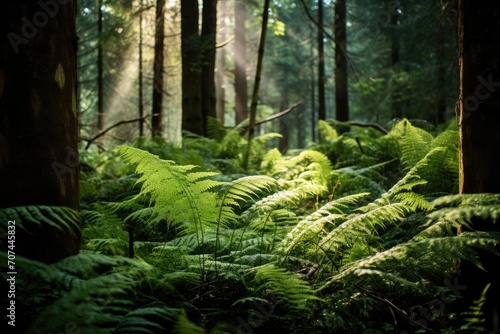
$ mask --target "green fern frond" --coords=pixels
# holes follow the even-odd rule
[[[136,171],[142,175],[138,181],[142,186],[140,195],[149,195],[154,208],[161,217],[168,217],[168,221],[182,226],[187,233],[196,232],[200,244],[204,232],[217,221],[218,211],[214,204],[216,203],[216,193],[209,191],[222,183],[207,178],[219,174],[212,172],[191,172],[196,166],[189,165],[181,166],[175,165],[171,162],[163,160],[144,151],[129,147],[121,146],[119,151],[123,158],[129,163],[137,165]]]
[[[412,240],[342,267],[341,271],[321,286],[320,291],[333,284],[343,284],[361,279],[363,275],[374,275],[383,278],[379,283],[388,284],[389,282],[398,283],[407,288],[422,288],[422,279],[440,280],[445,279],[448,272],[454,265],[454,261],[458,258],[475,263],[477,266],[481,266],[476,254],[478,250],[493,252],[499,241],[491,236],[482,234],[464,234],[460,236],[452,236]]]
[[[302,220],[287,234],[278,247],[278,251],[285,254],[289,254],[295,246],[301,242],[307,242],[307,240],[317,239],[327,224],[334,222],[338,219],[344,218],[346,213],[360,200],[370,193],[361,193],[353,195],[346,196],[336,200],[329,202],[319,209]]]
[[[490,287],[492,283],[488,283],[482,292],[480,298],[474,301],[470,307],[468,311],[461,313],[467,323],[461,327],[462,330],[466,330],[467,332],[484,333],[488,331],[486,327],[485,306],[487,299],[487,294]]]
[[[66,207],[44,206],[21,206],[17,207],[0,208],[0,220],[2,223],[0,226],[2,234],[7,232],[7,221],[16,221],[16,226],[29,232],[33,232],[33,229],[38,229],[45,225],[59,230],[72,235],[76,235],[80,233],[81,216],[77,211]]]
[[[319,300],[310,286],[296,274],[288,271],[273,264],[267,264],[257,268],[256,274],[254,279],[255,283],[259,286],[258,291],[262,291],[267,296],[271,294],[278,298],[280,301],[284,301],[292,311],[301,312],[306,312],[311,311],[307,303],[314,300]]]
[[[500,219],[500,194],[462,194],[460,195],[443,196],[433,201],[433,205],[438,209],[428,215],[429,219],[433,221],[444,221],[452,224],[456,227],[460,225],[470,226],[469,225],[473,217],[477,217],[483,220],[488,220],[494,223]]]
[[[181,314],[180,314],[174,327],[172,333],[179,334],[201,334],[206,333],[204,329],[198,326],[189,320],[184,309],[181,309]]]
[[[68,323],[73,323],[76,327],[81,328],[83,333],[98,333],[109,332],[119,321],[120,317],[127,313],[127,309],[130,308],[131,304],[126,297],[134,284],[133,279],[117,272],[108,275],[96,277],[83,282],[71,290],[51,305],[45,308],[35,321],[28,332],[33,334],[42,333],[58,332],[64,329]]]
[[[166,330],[161,324],[166,324],[173,323],[179,314],[179,309],[168,307],[165,305],[160,306],[152,304],[154,305],[148,305],[131,311],[124,316],[120,321],[115,330],[115,333],[136,333],[153,334]]]
[[[323,141],[330,142],[338,138],[338,132],[327,122],[323,120],[319,120],[317,124],[321,140]]]

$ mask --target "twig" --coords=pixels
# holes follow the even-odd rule
[[[287,114],[302,104],[302,102],[298,102],[288,108],[279,112],[275,114],[258,121],[255,122],[255,125],[259,125],[273,120],[283,116]]]
[[[114,124],[97,134],[93,137],[89,139],[83,138],[82,139],[88,142],[86,146],[85,149],[86,151],[94,141],[101,137],[114,128],[121,125],[125,124],[132,123],[144,120],[152,115],[148,115],[141,118],[137,118],[128,120],[123,120],[118,122]]]
[[[362,123],[354,121],[350,121],[349,124],[349,125],[353,126],[366,127],[371,127],[385,134],[387,134],[389,131],[380,125],[376,123]]]

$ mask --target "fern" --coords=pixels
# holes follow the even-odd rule
[[[301,242],[309,240],[314,240],[323,230],[326,224],[334,222],[338,219],[343,218],[345,213],[349,211],[351,207],[355,204],[362,198],[368,195],[368,193],[361,193],[354,195],[348,196],[329,202],[319,209],[299,222],[287,235],[281,242],[278,248],[281,253],[288,254]]]
[[[59,230],[74,236],[80,234],[80,228],[81,218],[79,213],[72,209],[65,207],[43,206],[21,206],[17,207],[0,208],[0,221],[3,222],[0,228],[2,233],[6,233],[7,229],[6,225],[9,220],[16,221],[16,226],[29,232],[39,229],[45,225]]]
[[[319,300],[319,298],[315,296],[314,292],[307,283],[307,282],[299,278],[296,274],[288,272],[288,271],[273,264],[268,264],[257,268],[256,274],[254,280],[259,287],[256,291],[261,291],[268,296],[272,294],[279,299],[276,303],[284,302],[291,312],[311,312],[308,303],[314,300]]]
[[[182,309],[181,312],[180,316],[179,316],[175,325],[172,332],[176,334],[201,334],[206,333],[204,329],[198,326],[189,320],[184,309]]]

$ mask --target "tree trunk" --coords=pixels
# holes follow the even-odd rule
[[[399,43],[396,30],[398,23],[398,11],[391,11],[390,25],[391,29],[390,34],[390,48],[390,65],[392,80],[392,84],[390,90],[391,112],[393,118],[401,119],[403,116],[403,110],[401,104],[401,93],[399,85],[397,81],[396,74],[397,76],[396,68],[400,60],[400,54]],[[391,6],[392,0],[387,0],[386,3],[388,8],[392,7]]]
[[[500,193],[500,178],[498,156],[498,149],[500,145],[500,132],[498,128],[500,121],[500,43],[500,5],[499,1],[477,0],[459,0],[459,53],[460,83],[459,109],[460,167],[460,194],[477,193]],[[461,268],[463,274],[461,284],[467,286],[464,299],[469,302],[479,298],[482,290],[488,282],[492,283],[487,299],[485,314],[488,326],[492,329],[494,318],[499,316],[500,304],[498,299],[500,278],[498,274],[498,256],[489,253],[481,255],[481,262],[486,271],[478,269],[466,263]],[[472,225],[475,230],[498,231],[498,226],[491,222],[477,219]]]
[[[79,211],[79,177],[78,132],[76,57],[77,39],[75,26],[76,6],[74,0],[63,4],[54,1],[52,6],[41,6],[36,1],[24,2],[7,1],[2,3],[0,11],[0,32],[4,37],[0,43],[0,116],[0,207],[9,207],[36,205],[63,206]],[[20,227],[22,221],[17,221],[15,254],[51,263],[79,252],[80,235],[68,235],[41,222],[42,227],[27,234]]]
[[[336,108],[336,119],[339,121],[349,121],[348,98],[347,71],[346,26],[346,4],[345,0],[337,0],[335,3],[335,22],[334,26],[335,34],[335,86]]]
[[[323,13],[323,0],[319,0],[318,3],[318,61],[318,120],[325,120],[326,118],[325,90],[325,85],[326,81],[325,76],[325,65],[324,60],[325,56],[324,47],[324,39],[323,28],[324,30],[323,18],[324,14]]]
[[[216,53],[216,112],[217,118],[222,125],[224,125],[225,119],[225,90],[227,82],[225,69],[226,67],[226,45],[223,45]],[[229,6],[224,2],[218,2],[219,9],[217,10],[222,14],[218,16],[224,18],[229,14],[227,11]],[[226,41],[227,35],[227,25],[222,20],[221,26],[219,37],[221,41]]]
[[[139,119],[140,117],[139,126],[139,133],[140,137],[144,137],[144,113],[143,90],[143,11],[144,7],[143,0],[140,1],[139,30],[139,37],[138,48],[139,56],[138,65],[139,69],[138,70],[139,74],[138,81],[138,99]]]
[[[98,48],[97,63],[98,67],[97,80],[97,89],[98,93],[97,100],[97,131],[98,133],[102,131],[104,127],[104,90],[103,77],[104,73],[103,62],[103,13],[102,8],[103,4],[103,0],[98,0]]]
[[[154,78],[152,102],[152,137],[162,136],[163,132],[163,124],[162,119],[164,83],[164,34],[165,12],[165,0],[157,0],[155,20],[155,35],[154,58]]]
[[[265,46],[266,35],[267,29],[267,25],[269,14],[270,0],[265,0],[263,13],[262,16],[262,22],[258,53],[258,57],[253,91],[252,98],[249,123],[248,130],[248,142],[242,165],[245,170],[248,169],[249,159],[250,159],[251,147],[254,135],[255,126],[256,118],[256,114],[258,103],[259,93],[259,89],[261,78],[262,69]]]
[[[248,116],[248,92],[246,68],[247,64],[246,51],[246,30],[245,26],[246,20],[246,0],[237,0],[235,3],[235,31],[234,54],[235,77],[234,81],[235,91],[235,123],[236,125],[245,120]]]
[[[447,34],[448,34],[445,23],[445,18],[448,5],[449,5],[449,1],[444,2],[438,2],[437,7],[437,23],[436,44],[435,51],[436,49],[437,71],[437,97],[436,120],[437,125],[446,121],[446,72],[445,66],[446,60],[446,55],[444,46]]]
[[[204,135],[207,136],[207,118],[210,117],[217,118],[216,107],[215,82],[215,54],[217,19],[217,0],[203,0],[202,25],[201,37],[204,50],[203,51],[204,58],[202,72],[202,85],[201,89],[202,97],[202,111],[204,130]]]
[[[199,10],[197,0],[183,0],[181,3],[181,38],[182,60],[182,109],[183,113],[182,126],[182,130],[188,131],[198,135],[204,136],[204,125],[201,106],[201,72],[198,22]]]

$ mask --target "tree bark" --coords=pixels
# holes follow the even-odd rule
[[[325,78],[325,65],[324,61],[325,57],[324,46],[324,36],[323,31],[324,27],[323,18],[324,15],[323,10],[323,0],[318,0],[318,41],[317,39],[318,46],[318,120],[325,120],[326,118],[325,88],[326,79]]]
[[[188,131],[201,136],[204,136],[204,125],[201,104],[201,72],[198,22],[199,10],[197,0],[183,0],[181,3],[181,38],[182,60],[182,108],[183,112],[182,125],[182,130]]]
[[[339,121],[349,121],[348,96],[347,71],[346,26],[346,4],[345,0],[337,0],[335,3],[335,22],[334,26],[335,32],[335,85],[336,107],[336,119]]]
[[[138,73],[139,71],[138,80],[138,99],[139,119],[140,117],[139,126],[139,133],[140,137],[144,137],[144,113],[143,90],[143,11],[144,5],[143,0],[140,0],[140,4],[139,27],[139,33],[138,50],[139,54],[138,65]]]
[[[248,116],[248,91],[246,67],[247,66],[246,45],[246,30],[245,26],[246,20],[246,0],[237,0],[235,3],[235,31],[234,54],[234,62],[235,66],[234,73],[235,77],[234,81],[235,91],[235,123],[236,125],[245,120]]]
[[[76,65],[77,38],[75,26],[76,6],[74,0],[61,5],[56,1],[52,7],[43,8],[36,1],[20,2],[9,1],[2,3],[0,11],[0,33],[3,37],[0,45],[0,207],[8,207],[38,205],[63,206],[79,211],[79,180],[77,86]],[[16,254],[50,263],[79,252],[80,235],[68,235],[43,223],[40,229],[33,229],[27,234],[19,227],[22,222],[17,222],[16,239]]]
[[[155,20],[155,35],[154,58],[154,78],[152,102],[152,137],[162,136],[163,132],[163,103],[164,81],[164,34],[165,12],[165,0],[157,0]]]
[[[480,0],[459,0],[459,48],[460,92],[458,104],[459,113],[460,177],[459,189],[461,194],[482,193],[500,193],[500,166],[498,158],[498,150],[500,146],[500,132],[498,128],[500,121],[500,43],[500,3],[496,1]],[[499,259],[496,254],[481,254],[481,262],[486,271],[480,270],[468,262],[461,265],[461,284],[467,287],[464,293],[464,300],[470,304],[473,300],[477,300],[486,284],[492,282],[486,301],[484,312],[489,330],[493,329],[494,319],[499,317],[500,303],[498,299],[500,276],[497,269]],[[498,232],[498,227],[490,221],[477,218],[472,223],[472,229]]]
[[[403,109],[401,105],[401,94],[399,85],[397,81],[396,74],[397,76],[396,68],[400,60],[400,51],[398,38],[396,30],[398,23],[398,12],[391,10],[390,25],[391,29],[390,34],[390,62],[389,64],[391,72],[392,80],[392,84],[390,90],[391,113],[393,118],[401,119],[403,116]],[[387,8],[393,7],[390,4],[393,0],[386,0]]]
[[[210,117],[217,118],[216,106],[215,83],[215,64],[217,16],[217,0],[203,0],[202,23],[202,27],[201,36],[204,49],[203,53],[204,57],[202,72],[202,85],[201,89],[202,95],[202,111],[204,130],[204,135],[207,136],[207,118]]]

